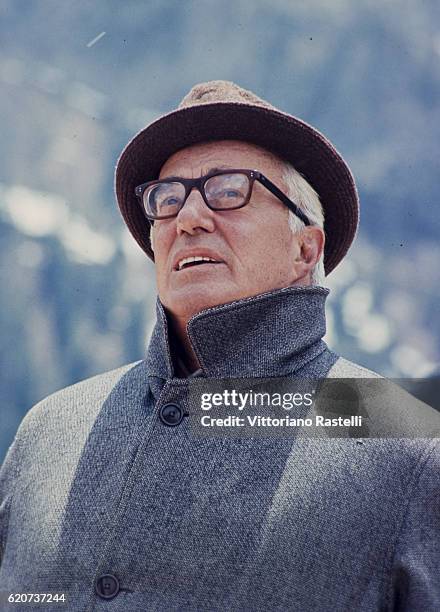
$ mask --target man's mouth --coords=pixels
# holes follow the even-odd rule
[[[214,259],[209,257],[201,256],[194,256],[192,257],[187,257],[182,259],[178,261],[176,269],[179,271],[190,267],[209,264],[218,264],[223,262]]]

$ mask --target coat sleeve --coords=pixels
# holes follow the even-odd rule
[[[432,440],[429,450],[424,456],[414,480],[413,488],[395,547],[389,596],[390,605],[388,609],[394,612],[413,612],[417,611],[436,612],[440,611],[440,448],[440,439]]]
[[[0,467],[0,567],[4,556],[8,531],[10,511],[12,500],[18,481],[24,454],[24,450],[29,431],[32,432],[34,417],[33,408],[25,415],[20,424],[13,442],[9,448],[5,458]]]
[[[14,487],[18,476],[19,468],[19,463],[18,459],[20,443],[18,433],[7,453],[6,457],[0,468],[0,566],[1,564],[6,544],[9,518],[9,511],[12,499]]]

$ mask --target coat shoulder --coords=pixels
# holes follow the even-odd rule
[[[328,378],[383,378],[381,375],[360,365],[350,361],[340,356],[328,372]]]
[[[137,361],[120,367],[116,369],[99,374],[58,390],[40,401],[29,410],[21,422],[18,433],[25,437],[28,431],[34,430],[36,426],[51,429],[53,422],[63,422],[65,427],[79,421],[92,418],[97,414],[105,400],[120,383],[128,376],[143,366],[144,361]]]
[[[349,389],[355,398],[356,410],[360,410],[368,427],[371,436],[377,438],[399,439],[402,447],[411,439],[422,449],[426,444],[426,439],[440,438],[440,415],[438,411],[420,400],[394,381],[362,366],[339,357],[327,375],[329,379],[340,379],[342,389]],[[350,398],[342,393],[340,399],[344,398],[347,403]],[[347,379],[358,379],[351,382]]]

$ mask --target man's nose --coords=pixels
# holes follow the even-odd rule
[[[213,232],[215,228],[215,214],[205,203],[200,192],[194,187],[176,218],[177,228],[177,234],[187,233],[191,235],[197,234],[200,231]]]

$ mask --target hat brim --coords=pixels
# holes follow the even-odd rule
[[[330,142],[318,131],[306,123],[292,116],[273,109],[237,102],[217,102],[182,108],[160,118],[139,132],[126,146],[117,163],[115,177],[115,191],[120,210],[131,233],[145,253],[154,261],[149,235],[150,228],[135,194],[135,186],[157,178],[161,168],[168,158],[180,149],[199,143],[220,140],[238,140],[253,143],[274,153],[294,166],[318,193],[324,210],[325,249],[324,260],[326,276],[335,268],[345,255],[355,237],[359,219],[359,201],[354,179],[346,163]]]

